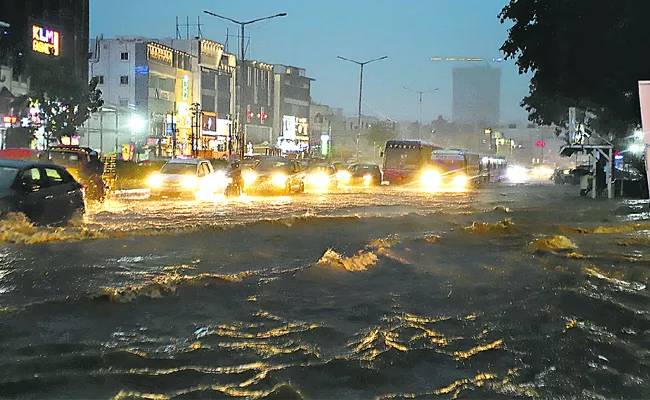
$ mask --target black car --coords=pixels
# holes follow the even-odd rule
[[[267,157],[262,159],[252,170],[243,171],[242,176],[244,183],[245,191],[250,194],[283,194],[300,193],[304,192],[305,187],[304,182],[304,175],[298,162],[292,159],[277,157]]]
[[[379,166],[375,164],[355,164],[347,168],[351,175],[350,178],[350,185],[377,186],[381,185],[382,179],[382,174],[381,170]]]
[[[1,159],[0,164],[0,215],[4,217],[11,212],[20,212],[25,214],[32,222],[40,224],[51,224],[67,222],[76,212],[84,213],[83,187],[63,167],[52,164],[27,161],[15,161]]]
[[[330,190],[336,190],[338,186],[337,169],[331,164],[319,161],[314,163],[309,164],[305,171],[305,183],[308,189],[312,189],[321,190],[325,189]]]

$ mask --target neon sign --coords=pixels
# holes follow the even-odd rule
[[[32,29],[32,50],[44,54],[55,56],[60,56],[60,34],[58,31],[47,29],[33,24]]]

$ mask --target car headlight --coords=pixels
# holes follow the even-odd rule
[[[182,186],[188,189],[194,189],[198,187],[198,183],[199,183],[197,178],[193,176],[186,176],[182,181]]]
[[[337,172],[337,180],[342,183],[344,184],[348,184],[350,182],[351,176],[350,172],[348,171],[343,170]]]
[[[153,188],[157,188],[161,186],[163,181],[162,177],[158,174],[154,174],[149,177],[147,181],[148,186],[152,187]]]
[[[232,179],[227,177],[225,173],[221,171],[219,172],[215,172],[213,178],[214,182],[218,184],[223,184],[230,183],[228,180],[232,181]]]
[[[272,177],[271,182],[274,186],[280,187],[284,187],[286,186],[287,176],[283,174],[277,174]]]
[[[329,180],[328,176],[324,173],[318,173],[311,176],[310,175],[309,182],[313,185],[321,188],[326,186],[329,184]]]
[[[441,186],[442,180],[440,173],[436,171],[432,170],[428,170],[423,173],[420,180],[422,185],[430,189],[436,189]]]
[[[257,179],[258,177],[256,173],[252,171],[247,171],[242,174],[242,178],[244,181],[245,186],[249,186],[253,184]]]
[[[464,188],[467,186],[467,177],[463,175],[459,175],[455,177],[454,177],[452,181],[452,186],[459,189]]]
[[[372,180],[372,176],[368,174],[367,174],[363,176],[363,182],[365,186],[370,185],[370,184]]]

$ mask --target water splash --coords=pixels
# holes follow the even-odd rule
[[[529,245],[537,250],[566,251],[577,249],[577,245],[565,236],[557,235],[550,238],[542,238],[535,241]]]
[[[373,252],[365,252],[361,251],[357,254],[351,257],[345,257],[331,249],[328,249],[316,264],[316,266],[324,266],[347,270],[353,272],[365,271],[376,266],[378,258]]]
[[[474,222],[471,226],[462,228],[466,233],[481,233],[504,232],[510,232],[514,230],[515,224],[508,218],[493,224],[491,224],[484,222]]]

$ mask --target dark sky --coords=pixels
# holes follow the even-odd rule
[[[358,97],[359,66],[336,59],[337,55],[362,61],[388,55],[389,59],[370,64],[364,70],[363,113],[398,120],[416,120],[418,116],[418,95],[404,90],[404,86],[419,90],[439,88],[438,92],[425,94],[423,105],[423,121],[430,121],[440,114],[451,119],[452,87],[451,67],[474,64],[429,61],[431,57],[479,57],[490,59],[500,56],[499,49],[507,35],[507,27],[500,24],[497,15],[507,0],[251,0],[247,1],[217,0],[91,0],[90,32],[92,38],[101,34],[105,37],[124,36],[166,37],[175,35],[175,16],[184,22],[188,16],[193,24],[200,15],[203,37],[223,43],[226,39],[226,29],[236,35],[236,26],[201,13],[207,10],[238,20],[248,20],[284,12],[288,16],[251,25],[247,30],[251,37],[250,52],[251,58],[270,63],[278,63],[306,68],[308,76],[314,78],[312,93],[313,101],[343,108],[346,114],[356,114]],[[503,122],[525,121],[526,114],[519,106],[520,99],[527,94],[529,76],[519,76],[513,61],[496,64],[503,70],[501,89],[501,117]],[[230,38],[229,52],[237,53],[237,38]],[[191,35],[197,34],[194,26]]]

